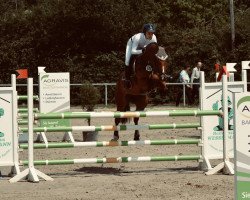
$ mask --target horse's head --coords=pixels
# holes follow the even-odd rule
[[[153,74],[158,76],[162,81],[166,81],[169,77],[166,73],[167,68],[167,64],[166,60],[168,56],[165,51],[165,48],[160,46],[159,47],[157,43],[151,43],[148,45],[147,46],[143,55],[144,58],[148,64],[146,70],[150,71],[151,70]]]
[[[150,82],[150,87],[153,88],[157,88],[159,89],[162,96],[166,95],[167,87],[167,81],[170,77],[167,73],[167,61],[168,55],[167,55],[164,47],[160,47],[157,43],[150,43],[146,48],[144,53],[141,56],[144,61],[143,63],[144,63],[145,68],[148,73],[148,77],[151,83]]]
[[[167,80],[169,76],[167,74],[167,64],[166,60],[168,56],[167,55],[164,48],[163,47],[159,47],[157,43],[149,43],[151,44],[147,45],[145,51],[141,55],[136,58],[135,65],[136,83],[138,83],[137,88],[141,88],[140,91],[143,91],[148,92],[152,90],[157,88],[160,90],[161,94],[165,93],[167,89]]]

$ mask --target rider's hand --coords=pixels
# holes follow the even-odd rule
[[[142,53],[144,53],[146,49],[146,47],[142,48]]]

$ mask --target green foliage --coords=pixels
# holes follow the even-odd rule
[[[83,82],[81,87],[80,89],[80,93],[79,97],[81,104],[82,108],[87,110],[88,111],[93,111],[95,106],[100,100],[100,95],[101,97],[99,90],[93,86],[90,82],[84,81],[86,82]]]
[[[235,1],[235,28],[236,32],[235,49],[231,51],[231,39],[229,9],[229,2],[224,0],[177,0],[173,1],[157,0],[95,0],[22,0],[16,5],[14,1],[0,1],[0,79],[6,83],[10,82],[10,74],[19,68],[28,68],[31,77],[37,77],[37,66],[45,66],[48,72],[70,71],[72,83],[81,83],[83,79],[92,83],[107,82],[115,82],[124,67],[124,57],[126,42],[132,35],[141,31],[143,24],[148,22],[156,24],[158,44],[166,47],[169,58],[169,74],[173,75],[179,73],[184,63],[188,63],[193,67],[198,59],[205,63],[206,78],[214,81],[213,65],[218,58],[223,65],[227,62],[237,62],[250,59],[250,34],[249,25],[250,17],[249,0]]]

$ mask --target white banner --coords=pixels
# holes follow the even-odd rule
[[[244,199],[250,199],[250,93],[241,93],[239,94],[235,94],[235,102],[234,106],[235,114],[234,120],[235,128],[234,127],[235,133],[235,167],[236,165],[235,174],[235,199],[239,200]]]
[[[15,145],[14,142],[14,138],[15,130],[13,127],[13,123],[15,119],[16,121],[16,115],[14,118],[13,113],[14,115],[13,108],[13,96],[14,94],[12,89],[3,87],[1,88],[0,89],[0,166],[13,166],[15,161],[15,154],[13,146]]]
[[[51,73],[41,72],[39,75],[39,92],[40,108],[39,108],[41,113],[58,112],[66,112],[70,111],[70,77],[69,73]],[[67,126],[69,121],[70,120],[65,120],[59,119],[57,120],[42,120],[40,121],[45,122],[40,125],[45,126],[60,126],[64,125]],[[63,123],[68,123],[66,124]]]

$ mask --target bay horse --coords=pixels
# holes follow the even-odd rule
[[[168,76],[166,73],[167,63],[166,64],[167,55],[163,47],[159,47],[157,43],[151,43],[146,46],[144,53],[143,53],[136,58],[134,65],[134,70],[135,74],[131,81],[132,86],[129,89],[125,87],[124,80],[125,73],[122,73],[119,79],[116,84],[115,97],[116,104],[117,110],[121,112],[130,111],[130,103],[134,103],[136,107],[136,111],[143,111],[146,107],[148,103],[149,97],[149,93],[154,90],[158,89],[161,95],[166,95],[167,88],[166,83]],[[130,120],[127,118],[115,118],[115,125],[118,126],[120,122],[123,124]],[[139,130],[135,130],[134,136],[134,140],[140,140]],[[114,131],[113,141],[117,141],[119,138],[119,131]],[[135,116],[134,120],[134,124],[138,125],[139,118]]]

